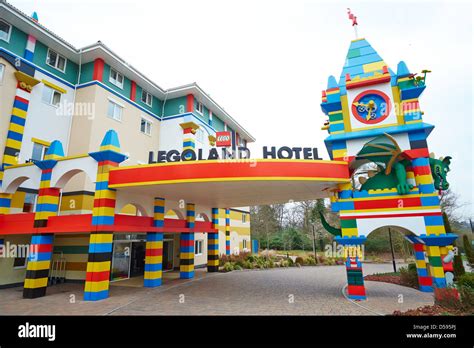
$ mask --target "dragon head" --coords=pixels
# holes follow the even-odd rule
[[[431,171],[433,177],[434,183],[435,188],[441,191],[447,190],[449,188],[449,184],[446,178],[447,174],[450,170],[449,166],[450,164],[451,158],[449,155],[448,157],[437,159],[430,157],[429,160]]]

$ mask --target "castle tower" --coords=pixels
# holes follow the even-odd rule
[[[351,41],[339,82],[333,76],[329,76],[327,89],[322,92],[322,109],[328,118],[322,129],[329,133],[325,143],[331,159],[347,161],[354,176],[352,183],[340,185],[332,200],[332,210],[340,214],[341,228],[335,240],[346,247],[348,283],[348,296],[354,299],[366,299],[363,280],[360,247],[367,235],[378,228],[387,226],[400,227],[411,232],[409,240],[417,247],[417,266],[421,291],[432,291],[432,287],[441,288],[446,286],[444,270],[450,268],[442,261],[447,251],[446,246],[452,243],[456,236],[445,231],[437,191],[449,188],[445,177],[449,170],[450,156],[443,160],[430,160],[427,139],[434,126],[424,122],[418,99],[425,89],[426,71],[420,76],[411,73],[403,61],[399,62],[396,74],[364,38]],[[368,176],[359,177],[361,164],[371,163],[374,168]],[[420,254],[421,248],[427,252],[429,263],[428,271],[425,262],[425,256]],[[432,176],[432,167],[436,173]]]

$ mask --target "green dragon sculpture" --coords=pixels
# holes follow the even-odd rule
[[[360,166],[361,164],[371,162],[377,164],[377,171],[368,171],[369,178],[359,178],[361,185],[360,190],[366,190],[389,189],[396,188],[399,195],[403,195],[408,194],[414,185],[408,184],[406,167],[411,166],[410,162],[404,154],[393,137],[387,134],[383,134],[365,144],[356,156],[355,165]],[[436,159],[431,154],[429,161],[434,184],[435,188],[441,191],[449,189],[449,184],[446,178],[448,172],[450,171],[451,157]],[[321,220],[323,227],[330,233],[336,236],[341,236],[341,230],[330,226],[320,211]]]

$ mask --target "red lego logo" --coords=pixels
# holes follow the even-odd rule
[[[231,133],[228,131],[225,131],[221,132],[216,132],[216,146],[219,147],[224,147],[231,146]]]

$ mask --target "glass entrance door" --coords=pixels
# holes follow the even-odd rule
[[[173,253],[174,247],[174,240],[170,239],[165,239],[163,242],[163,248],[162,267],[163,271],[168,271],[173,270],[174,266],[174,251]]]
[[[112,269],[111,274],[111,280],[114,281],[124,279],[128,279],[130,276],[130,271],[131,249],[131,242],[127,241],[115,241],[113,244]]]

